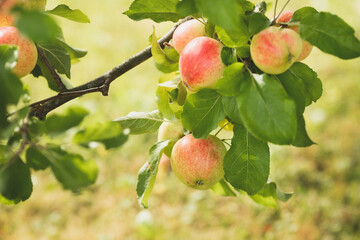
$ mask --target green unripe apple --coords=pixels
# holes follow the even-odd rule
[[[191,133],[182,138],[174,145],[171,156],[171,167],[176,176],[185,184],[190,187],[201,190],[205,190],[210,188],[222,179],[224,175],[223,165],[223,161],[227,150],[221,140],[214,136],[210,135],[205,139],[195,139]]]

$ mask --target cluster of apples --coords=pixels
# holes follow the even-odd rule
[[[45,9],[46,0],[3,0],[0,4],[0,45],[14,45],[18,47],[18,60],[16,65],[13,69],[13,73],[20,78],[25,76],[29,74],[34,68],[37,62],[38,54],[36,47],[33,41],[21,35],[18,30],[14,25],[15,20],[13,16],[10,11],[15,5],[19,5],[28,10],[35,9]]]
[[[188,186],[197,189],[208,189],[223,178],[224,174],[223,167],[223,161],[226,153],[226,149],[222,141],[215,136],[210,135],[205,139],[195,139],[192,134],[184,136],[183,127],[180,123],[165,122],[160,127],[158,141],[169,140],[177,141],[172,150],[171,154],[167,153],[163,154],[160,163],[159,169],[169,169],[171,164],[172,170],[179,179]],[[224,45],[217,40],[206,36],[205,23],[197,19],[193,19],[180,25],[175,31],[173,35],[173,47],[180,53],[179,66],[181,80],[190,93],[196,92],[203,88],[213,88],[218,80],[221,78],[226,67],[221,58],[221,53]],[[264,72],[270,74],[281,74],[291,67],[294,62],[304,60],[310,53],[312,49],[312,45],[300,37],[298,26],[288,26],[282,27],[282,23],[288,23],[292,17],[293,12],[289,11],[282,13],[276,21],[280,26],[271,26],[254,35],[250,44],[250,51],[252,60],[257,67]]]

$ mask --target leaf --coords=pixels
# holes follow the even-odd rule
[[[114,122],[107,122],[103,123],[93,123],[90,125],[88,125],[83,129],[79,131],[75,134],[73,138],[73,142],[79,144],[83,146],[88,147],[91,142],[98,142],[104,144],[106,149],[114,148],[122,146],[128,139],[128,135],[124,134],[123,130],[119,124]]]
[[[270,159],[270,154],[268,144],[252,136],[247,129],[240,125],[234,125],[234,136],[230,148],[226,154],[224,160],[224,165],[225,179],[234,187],[245,191],[251,195],[259,192],[267,181],[269,175]]]
[[[38,46],[43,52],[50,63],[58,72],[62,74],[66,74],[67,77],[70,78],[71,72],[70,74],[71,64],[71,60],[70,55],[65,48],[60,45],[57,43],[39,43]]]
[[[264,29],[270,26],[271,22],[264,14],[260,13],[255,13],[251,15],[249,21],[249,28],[248,26],[249,35],[252,36],[258,33]]]
[[[176,10],[182,17],[191,16],[197,16],[198,10],[196,6],[196,4],[195,0],[181,0],[183,1],[178,1],[176,8]]]
[[[283,145],[292,143],[295,137],[297,124],[296,111],[296,103],[289,97],[281,84],[274,76],[265,74],[261,75],[253,74],[253,80],[246,89],[237,98],[240,108],[241,118],[245,126],[253,135],[261,139],[277,144]]]
[[[47,134],[59,134],[63,133],[70,128],[78,126],[89,113],[90,112],[86,109],[81,107],[77,107],[76,106],[69,108],[60,115],[61,114],[55,114],[48,116],[43,124],[44,130]]]
[[[208,0],[196,0],[197,9],[214,24],[217,25],[226,30],[238,33],[241,32],[240,18],[239,15],[245,12],[244,10],[237,0],[213,0],[210,5]]]
[[[156,92],[156,103],[157,101],[159,111],[160,111],[164,118],[171,120],[175,120],[176,118],[175,114],[171,108],[170,106],[168,90],[177,88],[177,86],[179,83],[179,78],[175,78],[176,74],[177,73],[170,73],[172,74],[167,74],[162,76],[159,80],[159,83]],[[166,85],[161,85],[164,84]]]
[[[11,70],[16,64],[18,56],[18,48],[13,46],[5,45],[1,45],[0,48],[0,129],[4,129],[7,124],[7,117],[6,119],[7,111],[7,104],[17,104],[23,93],[23,87],[22,83],[17,76],[13,74]],[[2,134],[0,132],[0,137]]]
[[[164,120],[162,116],[159,111],[156,110],[148,113],[142,112],[132,112],[127,115],[128,116],[118,118],[114,120],[116,122],[120,124],[123,129],[128,129],[130,130],[130,134],[138,134],[151,133],[157,131],[161,124]]]
[[[288,201],[291,198],[292,194],[290,193],[284,193],[277,187],[276,183],[272,182],[270,182],[265,185],[263,189],[256,194],[251,196],[250,196],[253,200],[259,204],[269,207],[273,207],[276,208],[278,207],[277,202],[277,200],[284,202]]]
[[[239,47],[245,45],[248,41],[249,40],[248,35],[247,33],[239,33],[235,31],[230,31],[220,27],[216,25],[215,28],[218,38],[227,46],[232,48]],[[246,29],[246,25],[244,28],[244,32]]]
[[[222,100],[224,110],[227,116],[234,122],[240,124],[242,124],[241,116],[239,108],[239,104],[236,97],[223,97]]]
[[[83,23],[90,23],[90,20],[81,10],[77,9],[73,10],[68,7],[67,5],[61,4],[51,10],[45,11],[47,12],[73,21]]]
[[[297,147],[307,147],[313,145],[314,143],[309,137],[305,127],[305,120],[302,114],[298,113],[297,116],[297,130],[295,138],[292,144],[293,145]]]
[[[221,180],[213,186],[211,188],[215,194],[222,196],[236,196],[236,193],[235,193],[224,179]]]
[[[355,33],[354,29],[339,17],[330,13],[324,12],[309,14],[305,17],[301,19],[301,23],[299,29],[301,37],[324,52],[331,54],[343,59],[351,59],[356,58],[360,56],[360,41],[355,37],[354,33]]]
[[[255,5],[254,12],[256,13],[260,13],[265,14],[267,10],[267,3],[264,1],[262,1],[256,4]]]
[[[128,11],[122,13],[126,15],[130,18],[136,21],[146,19],[151,19],[158,23],[166,21],[170,21],[174,22],[178,21],[181,17],[176,11],[176,6],[178,2],[177,0],[135,0],[131,5]]]
[[[304,7],[295,11],[292,17],[289,22],[297,22],[302,21],[300,20],[306,17],[306,16],[318,13],[319,12],[315,9],[311,7]]]
[[[182,122],[184,127],[192,132],[195,138],[206,138],[211,131],[217,128],[218,122],[225,118],[225,113],[222,107],[221,95],[217,94],[215,90],[209,89],[203,89],[198,92],[188,96],[185,102],[183,111],[182,116]]]
[[[136,185],[136,190],[139,203],[143,208],[148,208],[148,200],[154,185],[156,177],[158,171],[158,167],[163,150],[168,145],[169,141],[162,141],[152,146],[149,152],[149,157],[146,163],[143,165],[138,174],[138,177]]]
[[[84,159],[81,155],[78,154],[68,153],[56,146],[48,146],[46,150],[43,152],[49,161],[52,170],[55,176],[65,189],[69,189],[74,192],[78,192],[81,188],[86,187],[92,184],[96,181],[98,174],[98,169],[97,165],[94,160],[86,161]]]
[[[57,35],[59,27],[52,17],[44,12],[36,10],[26,11],[21,8],[17,7],[12,10],[17,14],[16,22],[15,24],[19,31],[23,34],[31,39],[36,42],[41,41],[49,41],[54,40]]]
[[[35,170],[43,170],[49,167],[50,163],[45,155],[38,149],[36,147],[30,146],[26,151],[26,155],[25,153],[26,158],[26,162],[29,167]]]
[[[289,69],[290,73],[303,81],[305,88],[306,100],[306,106],[311,104],[311,101],[315,102],[321,97],[323,89],[322,88],[322,83],[320,79],[318,77],[317,73],[305,64],[298,62],[294,64],[293,64],[291,68]]]
[[[5,120],[8,120],[7,124],[2,128],[1,127],[0,135],[0,139],[8,139],[8,145],[11,144],[12,139],[13,141],[14,134],[19,128],[23,122],[23,121],[26,117],[29,111],[29,107],[25,107],[18,110]]]
[[[4,198],[11,202],[16,203],[27,200],[30,196],[32,192],[32,187],[31,176],[29,168],[18,158],[11,163],[7,165],[7,164],[0,166],[0,195]]]
[[[237,62],[236,62],[225,68],[223,75],[223,77],[218,80],[215,86],[215,90],[220,94],[224,96],[235,96],[239,94],[240,94],[241,88],[242,85],[244,81],[251,81],[251,78],[248,72],[244,68],[244,67],[243,63]]]
[[[237,62],[236,54],[235,53],[235,49],[227,47],[223,47],[221,51],[221,58],[223,63],[227,66]]]

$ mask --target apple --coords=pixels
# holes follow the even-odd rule
[[[158,141],[171,140],[175,140],[179,139],[184,135],[182,123],[172,122],[164,122],[160,125],[159,130],[158,137]]]
[[[27,75],[32,71],[36,64],[38,55],[36,47],[33,41],[27,39],[21,35],[15,27],[9,26],[0,27],[0,45],[14,45],[18,46],[19,50],[18,61],[16,65],[13,70],[14,74],[16,74],[20,78]]]
[[[3,26],[13,26],[14,24],[14,17],[10,12],[11,8],[18,4],[29,10],[33,9],[37,9],[44,10],[47,1],[45,0],[4,0],[0,5],[0,27]]]
[[[10,26],[14,25],[14,17],[10,14],[5,12],[1,12],[0,10],[0,27],[5,26]]]
[[[44,10],[47,2],[47,0],[3,0],[0,6],[1,11],[3,11],[7,12],[13,7],[16,5],[19,5],[29,10],[35,9]]]
[[[266,73],[273,74],[280,74],[284,72],[291,67],[294,62],[296,62],[302,50],[302,40],[299,34],[291,29],[274,27],[270,27],[263,30],[257,34],[253,36],[250,47],[251,56],[256,66],[261,70]]]
[[[196,19],[192,19],[192,20],[187,21],[180,25],[175,31],[172,39],[174,48],[178,51],[176,52],[181,53],[184,47],[193,39],[201,36],[205,36],[206,35],[205,28],[205,24]]]
[[[301,52],[299,57],[298,57],[297,61],[301,61],[308,57],[311,52],[313,47],[308,41],[304,40],[302,40],[302,52]],[[282,23],[280,22],[286,23],[290,21],[292,17],[294,12],[292,11],[285,11],[281,13],[279,17],[276,21],[278,23]],[[290,26],[286,28],[288,28],[293,30],[299,33],[299,26]]]
[[[162,179],[166,176],[171,172],[171,165],[170,158],[163,153],[160,159],[159,165],[158,168],[157,178]]]
[[[223,46],[223,44],[214,39],[207,37],[197,37],[189,42],[185,47],[182,52],[180,56],[179,65],[180,75],[183,82],[187,89],[193,92],[195,92],[203,88],[213,88],[217,81],[222,77],[225,67],[226,67],[222,61],[221,57],[221,53]]]
[[[227,150],[221,140],[211,134],[205,139],[195,139],[192,134],[189,134],[180,139],[173,147],[171,158],[171,167],[176,176],[185,184],[190,187],[201,190],[209,189],[211,187],[223,178],[224,174],[223,165],[223,161]]]

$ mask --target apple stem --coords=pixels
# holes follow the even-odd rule
[[[284,10],[285,10],[286,6],[288,5],[291,0],[288,0],[283,7],[277,16],[276,15],[276,18],[274,14],[274,18],[275,23],[276,21]]]
[[[277,8],[278,0],[275,1],[274,11],[274,15],[273,18],[275,22],[276,16],[276,12]]]
[[[217,136],[227,125],[231,122],[228,122],[222,126],[216,133],[215,136]]]
[[[229,143],[225,141],[227,139],[225,139],[221,140],[221,141],[230,147],[231,147],[231,143],[230,145]]]

